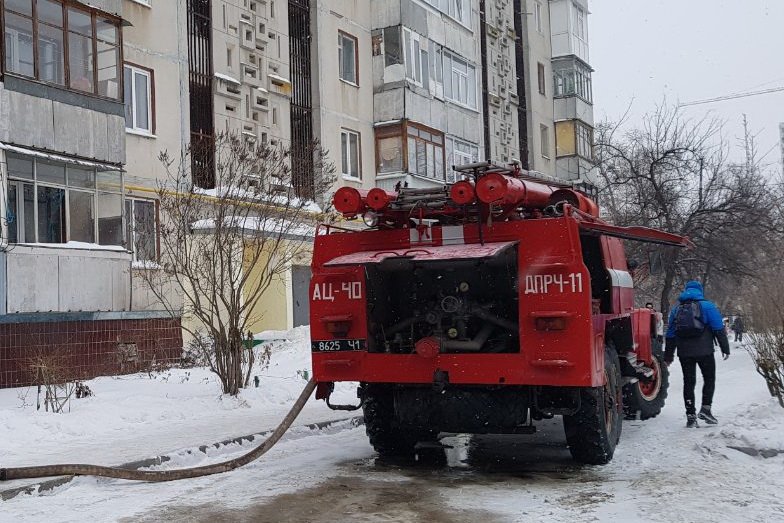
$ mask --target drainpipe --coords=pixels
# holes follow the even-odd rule
[[[517,82],[518,106],[518,128],[521,168],[526,170],[530,169],[528,139],[527,104],[525,80],[523,36],[524,32],[523,16],[528,14],[523,12],[521,0],[513,0],[514,20],[514,26],[516,35],[515,42],[515,63]]]
[[[487,39],[486,16],[486,0],[480,0],[479,12],[480,18],[480,34],[481,56],[482,97],[484,137],[485,160],[489,162],[491,157],[490,129],[488,95],[488,77],[487,54]]]

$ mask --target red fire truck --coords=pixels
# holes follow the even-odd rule
[[[313,371],[319,399],[328,399],[336,381],[359,382],[358,396],[371,445],[382,455],[414,454],[417,443],[437,440],[439,433],[533,433],[537,420],[562,415],[568,447],[575,461],[600,465],[609,461],[619,440],[623,417],[651,418],[661,412],[667,392],[668,376],[656,338],[656,319],[649,309],[634,307],[633,283],[621,239],[687,247],[687,238],[648,228],[614,226],[602,220],[594,200],[568,185],[539,179],[515,167],[500,167],[484,162],[454,168],[461,180],[435,189],[363,190],[342,187],[334,196],[335,209],[349,219],[362,218],[367,226],[363,231],[328,224],[319,227],[313,254],[310,302]]]

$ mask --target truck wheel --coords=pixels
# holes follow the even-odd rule
[[[402,457],[413,456],[415,452],[415,446],[419,437],[415,432],[401,429],[395,420],[394,399],[391,388],[379,386],[368,386],[363,393],[363,409],[365,428],[371,445],[382,457]]]
[[[567,442],[572,456],[576,461],[587,464],[606,464],[612,459],[616,445],[620,438],[622,426],[622,394],[620,365],[617,352],[611,347],[605,347],[605,370],[606,384],[602,387],[587,387],[581,390],[579,410],[573,415],[564,415],[563,420]]]
[[[664,356],[660,348],[654,351],[653,365],[654,375],[651,380],[632,383],[623,386],[623,396],[624,412],[627,418],[636,418],[639,414],[639,419],[644,420],[652,418],[658,415],[664,406],[668,392],[669,380],[669,371],[663,361]]]

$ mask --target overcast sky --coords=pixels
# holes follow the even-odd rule
[[[784,0],[589,0],[590,61],[593,68],[595,120],[618,119],[632,101],[631,124],[638,124],[645,112],[650,110],[666,96],[668,102],[687,102],[736,93],[784,86]],[[687,113],[698,118],[709,112],[727,121],[726,134],[734,143],[742,134],[741,115],[746,112],[752,132],[759,133],[758,144],[762,154],[771,151],[765,159],[769,162],[780,162],[778,123],[784,121],[784,92],[763,95],[690,107]]]

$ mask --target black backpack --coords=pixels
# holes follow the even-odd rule
[[[679,304],[675,311],[674,322],[674,330],[677,337],[688,338],[699,337],[705,330],[706,326],[702,318],[702,311],[699,301],[694,301],[690,300]]]

